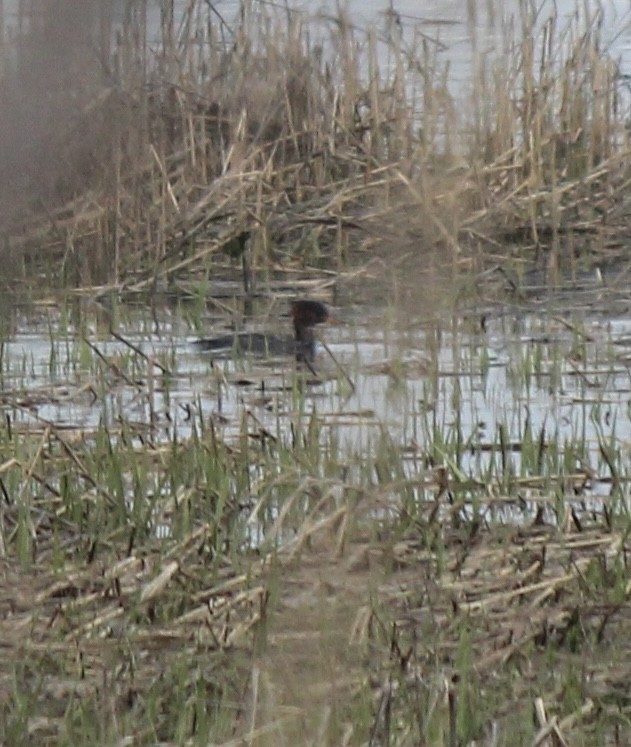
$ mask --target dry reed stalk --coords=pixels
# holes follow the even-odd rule
[[[406,38],[390,17],[383,38],[369,30],[362,50],[359,33],[342,13],[328,21],[329,38],[324,48],[315,43],[301,15],[244,3],[238,22],[229,28],[202,0],[190,0],[178,27],[170,13],[163,15],[157,47],[148,45],[145,5],[139,2],[119,31],[114,49],[107,13],[100,18],[101,59],[97,63],[71,58],[72,70],[81,62],[87,71],[75,81],[75,104],[67,109],[63,132],[38,134],[41,147],[54,148],[65,158],[63,186],[54,161],[49,162],[51,177],[36,188],[43,209],[16,210],[4,219],[8,251],[26,267],[54,266],[63,258],[65,282],[127,284],[137,290],[184,273],[212,273],[231,263],[220,251],[234,236],[253,231],[251,266],[260,269],[307,255],[316,244],[319,254],[342,261],[344,244],[360,249],[368,237],[411,247],[417,253],[446,245],[456,257],[480,242],[551,252],[562,265],[570,236],[575,249],[601,255],[623,230],[630,208],[619,186],[628,181],[626,119],[629,104],[615,63],[603,53],[598,17],[572,17],[564,28],[554,14],[542,23],[529,3],[521,2],[518,25],[499,24],[502,60],[487,59],[480,51],[474,23],[470,22],[474,68],[469,112],[453,99],[437,45],[418,31]],[[49,39],[50,5],[18,40],[24,55],[37,38]],[[5,111],[0,120],[8,132],[14,123]],[[10,96],[10,75],[0,82]],[[612,217],[603,228],[602,211]],[[87,20],[82,32],[92,34]]]

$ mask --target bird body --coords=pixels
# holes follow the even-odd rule
[[[294,336],[283,336],[244,332],[197,340],[195,344],[198,349],[204,351],[235,351],[260,356],[295,356],[296,360],[310,363],[315,359],[316,341],[314,327],[318,324],[326,322],[330,317],[327,307],[322,302],[306,299],[291,302],[291,313],[294,329]]]

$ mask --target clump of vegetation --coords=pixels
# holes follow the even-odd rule
[[[500,54],[483,55],[471,20],[473,70],[468,90],[454,92],[437,49],[421,32],[403,32],[395,14],[388,15],[383,33],[358,31],[344,14],[319,19],[315,30],[300,12],[246,2],[230,23],[202,0],[188,3],[178,18],[166,2],[155,40],[148,28],[145,2],[129,3],[123,24],[115,27],[107,3],[98,11],[89,3],[81,13],[47,0],[3,56],[1,129],[4,141],[22,143],[8,154],[2,178],[4,247],[16,274],[26,278],[42,271],[47,279],[77,285],[146,283],[217,272],[223,256],[248,251],[250,265],[262,271],[295,263],[345,263],[358,251],[397,246],[423,253],[438,247],[456,257],[466,253],[484,257],[515,248],[523,258],[544,255],[550,268],[573,268],[576,256],[597,255],[599,261],[616,259],[615,235],[627,225],[626,179],[628,97],[623,78],[601,39],[601,8],[588,17],[584,7],[565,23],[554,14],[543,21],[528,2],[521,3],[518,20],[502,23],[501,7],[494,10]]]

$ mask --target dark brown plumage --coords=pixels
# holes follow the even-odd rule
[[[198,340],[195,344],[199,350],[208,351],[219,351],[234,350],[260,356],[277,356],[288,355],[295,356],[296,360],[311,363],[315,357],[316,342],[314,327],[329,320],[330,316],[327,307],[322,302],[306,299],[302,299],[291,302],[291,314],[294,330],[294,336],[281,336],[258,333],[238,333]]]

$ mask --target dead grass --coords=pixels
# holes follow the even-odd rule
[[[190,696],[203,682],[206,709],[232,703],[233,714],[223,734],[261,745],[304,743],[305,734],[318,735],[319,744],[452,744],[450,732],[465,744],[547,744],[623,744],[631,711],[626,684],[631,673],[628,653],[629,597],[628,532],[570,520],[564,529],[543,524],[486,528],[442,521],[398,540],[395,535],[369,539],[357,513],[348,507],[329,512],[321,501],[321,512],[304,522],[298,538],[280,550],[247,562],[241,573],[227,558],[211,576],[207,567],[213,526],[201,524],[168,550],[111,543],[94,549],[94,560],[55,568],[52,523],[40,519],[36,527],[37,561],[26,565],[2,559],[0,623],[4,651],[0,685],[7,737],[15,727],[16,692],[32,693],[26,711],[26,729],[36,743],[53,743],[68,732],[67,701],[76,699],[84,713],[97,713],[99,726],[144,742],[152,734],[167,738],[175,723],[195,734],[200,702]],[[184,712],[175,716],[171,701],[177,691]],[[176,691],[168,682],[184,666]],[[80,539],[67,523],[69,542]]]
[[[67,52],[65,77],[45,81],[59,116],[39,100],[43,123],[52,117],[58,126],[32,132],[32,152],[19,155],[27,183],[3,185],[5,247],[17,276],[30,277],[36,270],[69,285],[130,284],[136,288],[217,271],[236,237],[242,237],[250,265],[258,270],[308,263],[339,267],[355,256],[399,246],[421,253],[437,247],[455,257],[515,251],[545,258],[549,266],[572,269],[578,255],[609,261],[619,258],[627,224],[628,95],[615,61],[603,51],[598,10],[589,19],[578,13],[565,26],[553,14],[544,24],[524,1],[518,28],[502,28],[503,56],[483,62],[476,49],[471,100],[455,101],[435,48],[421,34],[405,38],[388,22],[379,42],[374,32],[363,36],[343,14],[323,22],[326,42],[323,46],[300,14],[246,3],[233,27],[219,21],[212,7],[193,1],[177,29],[165,15],[157,45],[147,46],[146,18],[139,3],[112,44],[106,16],[101,17],[98,59]],[[10,104],[20,91],[33,89],[20,68],[4,67],[3,141],[11,142],[26,116]],[[52,57],[60,54],[47,23],[54,4],[44,4],[40,21],[18,38],[18,51],[36,82],[42,69],[30,64],[29,49],[41,42]],[[87,16],[82,30],[92,42],[95,17]]]

